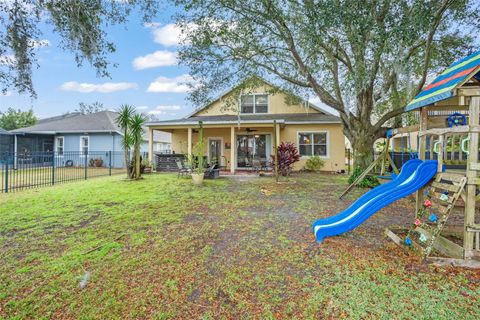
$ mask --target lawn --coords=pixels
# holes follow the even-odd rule
[[[0,165],[0,192],[4,192],[7,188],[9,192],[41,186],[51,185],[53,180],[54,183],[60,183],[68,181],[79,180],[96,177],[125,173],[126,169],[122,168],[94,167],[89,166],[86,171],[84,167],[58,167],[54,168],[50,167],[39,167],[16,169],[10,168],[8,171],[8,181],[6,178],[7,172]],[[8,182],[8,189],[7,186],[7,180]]]
[[[165,319],[175,318],[196,319],[272,319],[276,318],[303,319],[347,318],[352,319],[478,319],[480,312],[480,272],[471,270],[436,267],[424,264],[412,255],[383,238],[383,227],[393,224],[404,224],[412,219],[412,201],[407,199],[398,202],[380,212],[355,231],[339,237],[329,238],[321,245],[315,243],[310,226],[315,219],[333,214],[344,208],[361,193],[358,189],[343,200],[337,200],[346,183],[345,176],[296,174],[292,179],[296,183],[276,184],[269,178],[230,178],[208,181],[201,187],[194,187],[188,179],[177,179],[174,174],[147,175],[143,181],[124,181],[122,176],[112,176],[0,196],[0,318],[108,319],[142,318]]]

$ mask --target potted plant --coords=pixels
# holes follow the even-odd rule
[[[198,142],[194,146],[192,150],[192,155],[189,156],[189,161],[192,172],[191,174],[193,183],[195,185],[202,185],[203,183],[205,171],[205,161],[204,157],[205,151],[205,146],[203,140],[203,130],[202,123],[200,120],[199,125],[199,131]]]

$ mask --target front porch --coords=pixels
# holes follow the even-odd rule
[[[216,162],[221,168],[223,174],[232,174],[242,172],[248,172],[269,171],[268,167],[270,162],[271,156],[274,152],[274,145],[280,143],[280,125],[275,122],[261,124],[221,125],[203,125],[203,135],[206,146],[204,155],[207,159],[208,163],[212,163]],[[180,159],[192,153],[194,146],[198,141],[198,125],[197,123],[186,126],[169,126],[149,127],[149,149],[150,161],[157,161],[159,157],[174,159],[168,167],[171,168],[176,168],[175,159]],[[172,133],[172,155],[157,155],[157,159],[154,158],[152,138],[155,130],[159,130]],[[165,166],[157,164],[157,168],[165,169]]]

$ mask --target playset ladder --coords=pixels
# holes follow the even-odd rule
[[[439,215],[439,217],[436,225],[423,224],[414,230],[426,236],[427,240],[423,252],[424,258],[427,258],[430,254],[435,245],[436,240],[441,241],[439,236],[441,233],[456,203],[464,189],[467,181],[467,177],[461,174],[447,173],[438,173],[435,180],[432,184],[429,193],[437,208]]]

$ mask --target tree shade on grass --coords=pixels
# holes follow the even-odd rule
[[[383,238],[384,226],[410,222],[413,216],[412,203],[403,200],[380,212],[360,228],[344,236],[327,239],[322,246],[316,245],[309,224],[320,216],[328,216],[345,207],[360,194],[357,190],[348,195],[344,201],[339,201],[338,196],[346,184],[346,177],[317,174],[294,174],[295,184],[278,185],[270,178],[206,180],[204,187],[192,186],[190,181],[168,174],[144,176],[143,180],[131,181],[116,177],[102,178],[0,196],[0,318],[150,318],[159,319],[182,318],[203,319],[226,318],[316,318],[475,319],[478,315],[479,273],[467,270],[434,268],[424,265]]]

